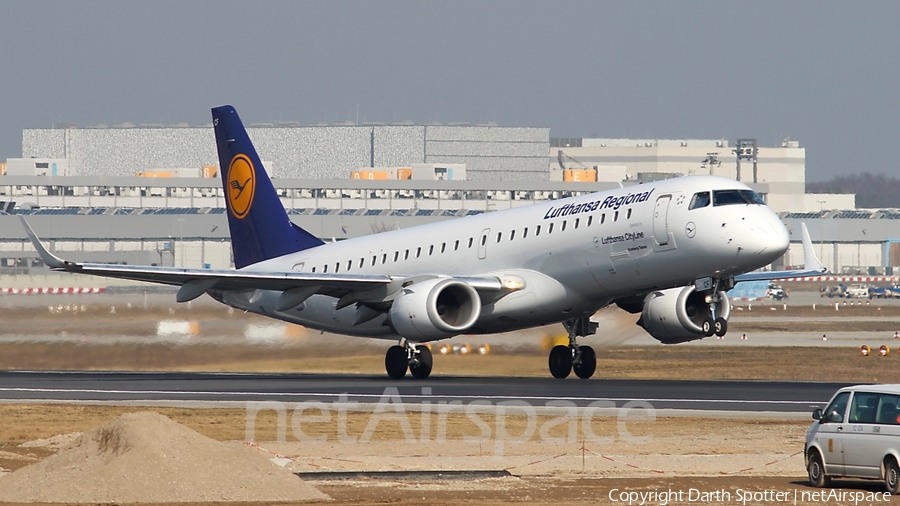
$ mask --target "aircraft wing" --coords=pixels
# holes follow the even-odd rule
[[[395,282],[403,282],[405,278],[379,274],[316,274],[310,273],[243,270],[224,270],[86,263],[71,262],[55,256],[46,249],[24,218],[19,216],[26,232],[45,265],[53,270],[177,286],[182,286],[175,299],[179,302],[186,302],[202,295],[209,290],[238,291],[258,289],[282,291],[296,291],[298,297],[303,298],[313,294],[324,294],[340,298],[347,296],[341,306],[356,300],[352,295],[371,291]],[[480,291],[498,291],[502,288],[498,278],[463,277],[458,279],[465,281]]]
[[[813,246],[805,223],[801,223],[801,229],[805,268],[800,270],[766,271],[751,272],[735,276],[734,278],[735,282],[772,280],[777,279],[818,276],[826,272],[827,268],[821,263],[815,254]]]

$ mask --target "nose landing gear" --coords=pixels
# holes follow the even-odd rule
[[[722,298],[727,297],[722,290],[727,290],[733,287],[734,283],[732,279],[727,280],[715,279],[713,282],[713,287],[710,293],[706,296],[706,300],[709,306],[709,317],[703,322],[702,329],[706,337],[710,337],[714,335],[721,337],[727,333],[727,319],[729,311],[726,309],[724,317],[717,315],[717,309],[722,303]],[[726,298],[725,304],[729,304]]]

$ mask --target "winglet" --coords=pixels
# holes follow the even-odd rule
[[[819,260],[815,254],[811,239],[805,223],[801,222],[802,241],[804,258],[804,268],[807,270],[815,270],[825,273],[827,269]]]
[[[73,265],[56,256],[49,252],[43,245],[23,216],[20,215],[19,217],[22,224],[35,249],[37,250],[44,264],[51,268],[65,268]]]

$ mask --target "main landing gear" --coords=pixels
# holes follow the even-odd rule
[[[596,354],[590,346],[576,344],[576,338],[580,336],[592,335],[596,332],[597,324],[590,321],[588,316],[562,322],[568,332],[569,346],[561,345],[554,346],[551,350],[549,357],[549,369],[554,378],[565,379],[573,370],[580,379],[588,379],[593,375],[596,369]]]
[[[388,376],[393,379],[400,379],[404,377],[408,369],[414,378],[419,379],[423,379],[428,378],[432,370],[433,362],[433,357],[430,349],[426,346],[418,346],[401,338],[400,344],[392,346],[388,349],[385,358],[385,366]]]

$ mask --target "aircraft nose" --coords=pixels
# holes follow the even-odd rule
[[[754,255],[762,258],[769,262],[773,261],[784,255],[788,248],[790,243],[789,235],[787,229],[778,217],[774,215],[766,220],[761,220],[750,227],[747,236],[747,251]]]

